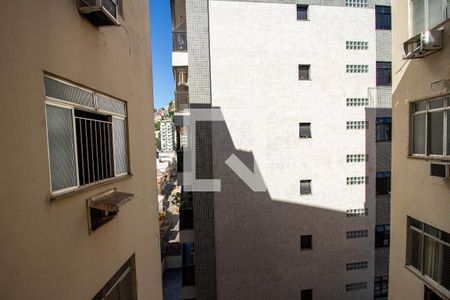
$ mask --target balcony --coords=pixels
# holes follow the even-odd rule
[[[374,108],[392,108],[392,87],[390,86],[377,86],[379,87],[368,88],[369,107]]]
[[[175,108],[175,112],[178,113],[186,112],[189,108],[189,95],[188,91],[176,91],[175,94],[175,102],[176,106]]]
[[[186,32],[181,31],[177,31],[172,33],[173,42],[172,49],[173,52],[183,52],[187,51],[187,39]]]

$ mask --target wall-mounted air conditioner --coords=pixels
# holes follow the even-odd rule
[[[430,164],[430,176],[432,176],[444,178],[449,178],[450,174],[450,163],[434,163],[434,162]]]
[[[443,48],[443,30],[430,30],[428,31],[422,32],[413,37],[404,43],[404,48],[405,54],[404,59],[408,59],[421,58],[427,56],[436,52]]]
[[[88,19],[92,23],[97,26],[120,25],[118,18],[118,0],[78,0],[78,9],[79,13]]]

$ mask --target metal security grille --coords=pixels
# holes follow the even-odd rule
[[[367,50],[368,48],[368,42],[366,41],[346,41],[346,49],[349,50]]]
[[[73,124],[73,113],[72,109],[46,104],[47,125],[48,143],[50,163],[51,179],[51,184],[52,190],[59,190],[77,186],[75,151],[75,146],[73,142],[74,131]]]
[[[81,105],[89,107],[94,108],[94,93],[67,83],[62,82],[58,80],[48,77],[44,77],[45,91],[46,96]]]
[[[79,111],[75,111],[75,116],[77,143],[77,150],[79,173],[79,179],[80,185],[84,185],[110,178],[114,176],[112,154],[112,123],[109,117],[96,114]]]

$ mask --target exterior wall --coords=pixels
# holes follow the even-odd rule
[[[406,62],[401,58],[404,54],[403,44],[409,37],[408,1],[396,0],[393,3],[393,72],[394,76],[393,85],[393,118],[395,125],[393,129],[392,160],[393,179],[392,184],[391,224],[390,279],[389,293],[392,300],[403,299],[423,299],[424,283],[405,267],[407,215],[413,217],[447,232],[450,230],[449,214],[450,210],[449,195],[450,181],[429,176],[429,161],[422,159],[416,159],[408,158],[409,132],[409,106],[411,101],[438,95],[443,92],[430,90],[430,84],[438,80],[450,78],[450,25],[448,21],[444,28],[444,49],[425,58],[412,60]]]
[[[296,21],[296,6],[291,4],[254,3],[241,1],[210,1],[209,6],[212,106],[220,109],[226,122],[213,128],[214,178],[222,178],[222,192],[214,194],[215,218],[217,295],[219,299],[253,299],[272,298],[297,299],[301,289],[313,288],[315,299],[373,299],[375,202],[374,192],[375,154],[369,163],[346,163],[346,154],[367,153],[366,134],[374,139],[375,111],[367,119],[364,107],[352,108],[345,105],[347,97],[367,97],[367,88],[375,86],[376,44],[374,10],[343,7],[309,6],[309,21]],[[256,163],[268,189],[267,193],[254,193],[222,162],[234,152],[251,170]],[[312,122],[312,139],[298,139],[298,122]],[[368,41],[370,46],[366,51],[345,50],[346,40]],[[369,130],[346,130],[346,121],[370,120]],[[313,251],[300,251],[299,241],[302,234],[313,234]],[[311,64],[311,81],[298,81],[298,64]],[[312,196],[299,196],[299,179],[312,179]],[[346,240],[346,230],[368,229],[370,235],[364,239]],[[346,74],[346,64],[369,64],[369,73]],[[369,176],[369,185],[346,186],[346,176]],[[369,269],[346,272],[345,263],[369,260]],[[346,218],[346,209],[369,208],[369,217]],[[366,281],[368,289],[347,293],[345,284]],[[339,29],[329,24],[340,24]]]
[[[153,111],[149,31],[148,1],[125,0],[123,23],[130,33],[130,46],[125,31],[118,27],[95,27],[78,14],[75,0],[44,0],[40,1],[12,1],[5,3],[0,21],[2,41],[0,66],[1,124],[2,171],[0,180],[3,194],[0,204],[0,287],[3,299],[91,299],[126,261],[134,252],[136,256],[138,299],[161,299],[161,269],[156,194],[156,187],[150,184],[156,182],[155,171],[152,110]],[[46,130],[44,86],[45,71],[127,101],[128,107],[129,145],[132,177],[86,190],[58,200],[49,201],[50,185]],[[138,197],[122,206],[118,217],[89,235],[85,199],[114,187],[121,191],[134,193]]]

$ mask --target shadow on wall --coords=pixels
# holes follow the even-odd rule
[[[373,299],[373,266],[374,244],[373,227],[375,210],[369,211],[369,216],[348,216],[346,212],[325,209],[298,203],[283,202],[283,199],[272,199],[268,192],[253,192],[224,162],[233,153],[252,171],[256,162],[252,153],[236,149],[229,132],[226,122],[212,122],[211,134],[212,138],[213,178],[221,180],[221,192],[214,193],[214,216],[217,299],[299,299],[301,289],[313,289],[314,299]],[[346,263],[369,261],[368,268],[354,271],[346,271]],[[368,230],[368,237],[347,239],[346,232],[356,230]],[[368,287],[350,292],[346,292],[346,284],[366,282]],[[312,249],[301,249],[301,236],[312,235]],[[199,235],[196,235],[196,244],[200,244]],[[290,178],[299,184],[300,178]],[[313,206],[313,196],[307,198]],[[341,178],[344,186],[346,178]],[[334,197],[331,190],[329,197]],[[289,165],[289,157],[285,161]]]

